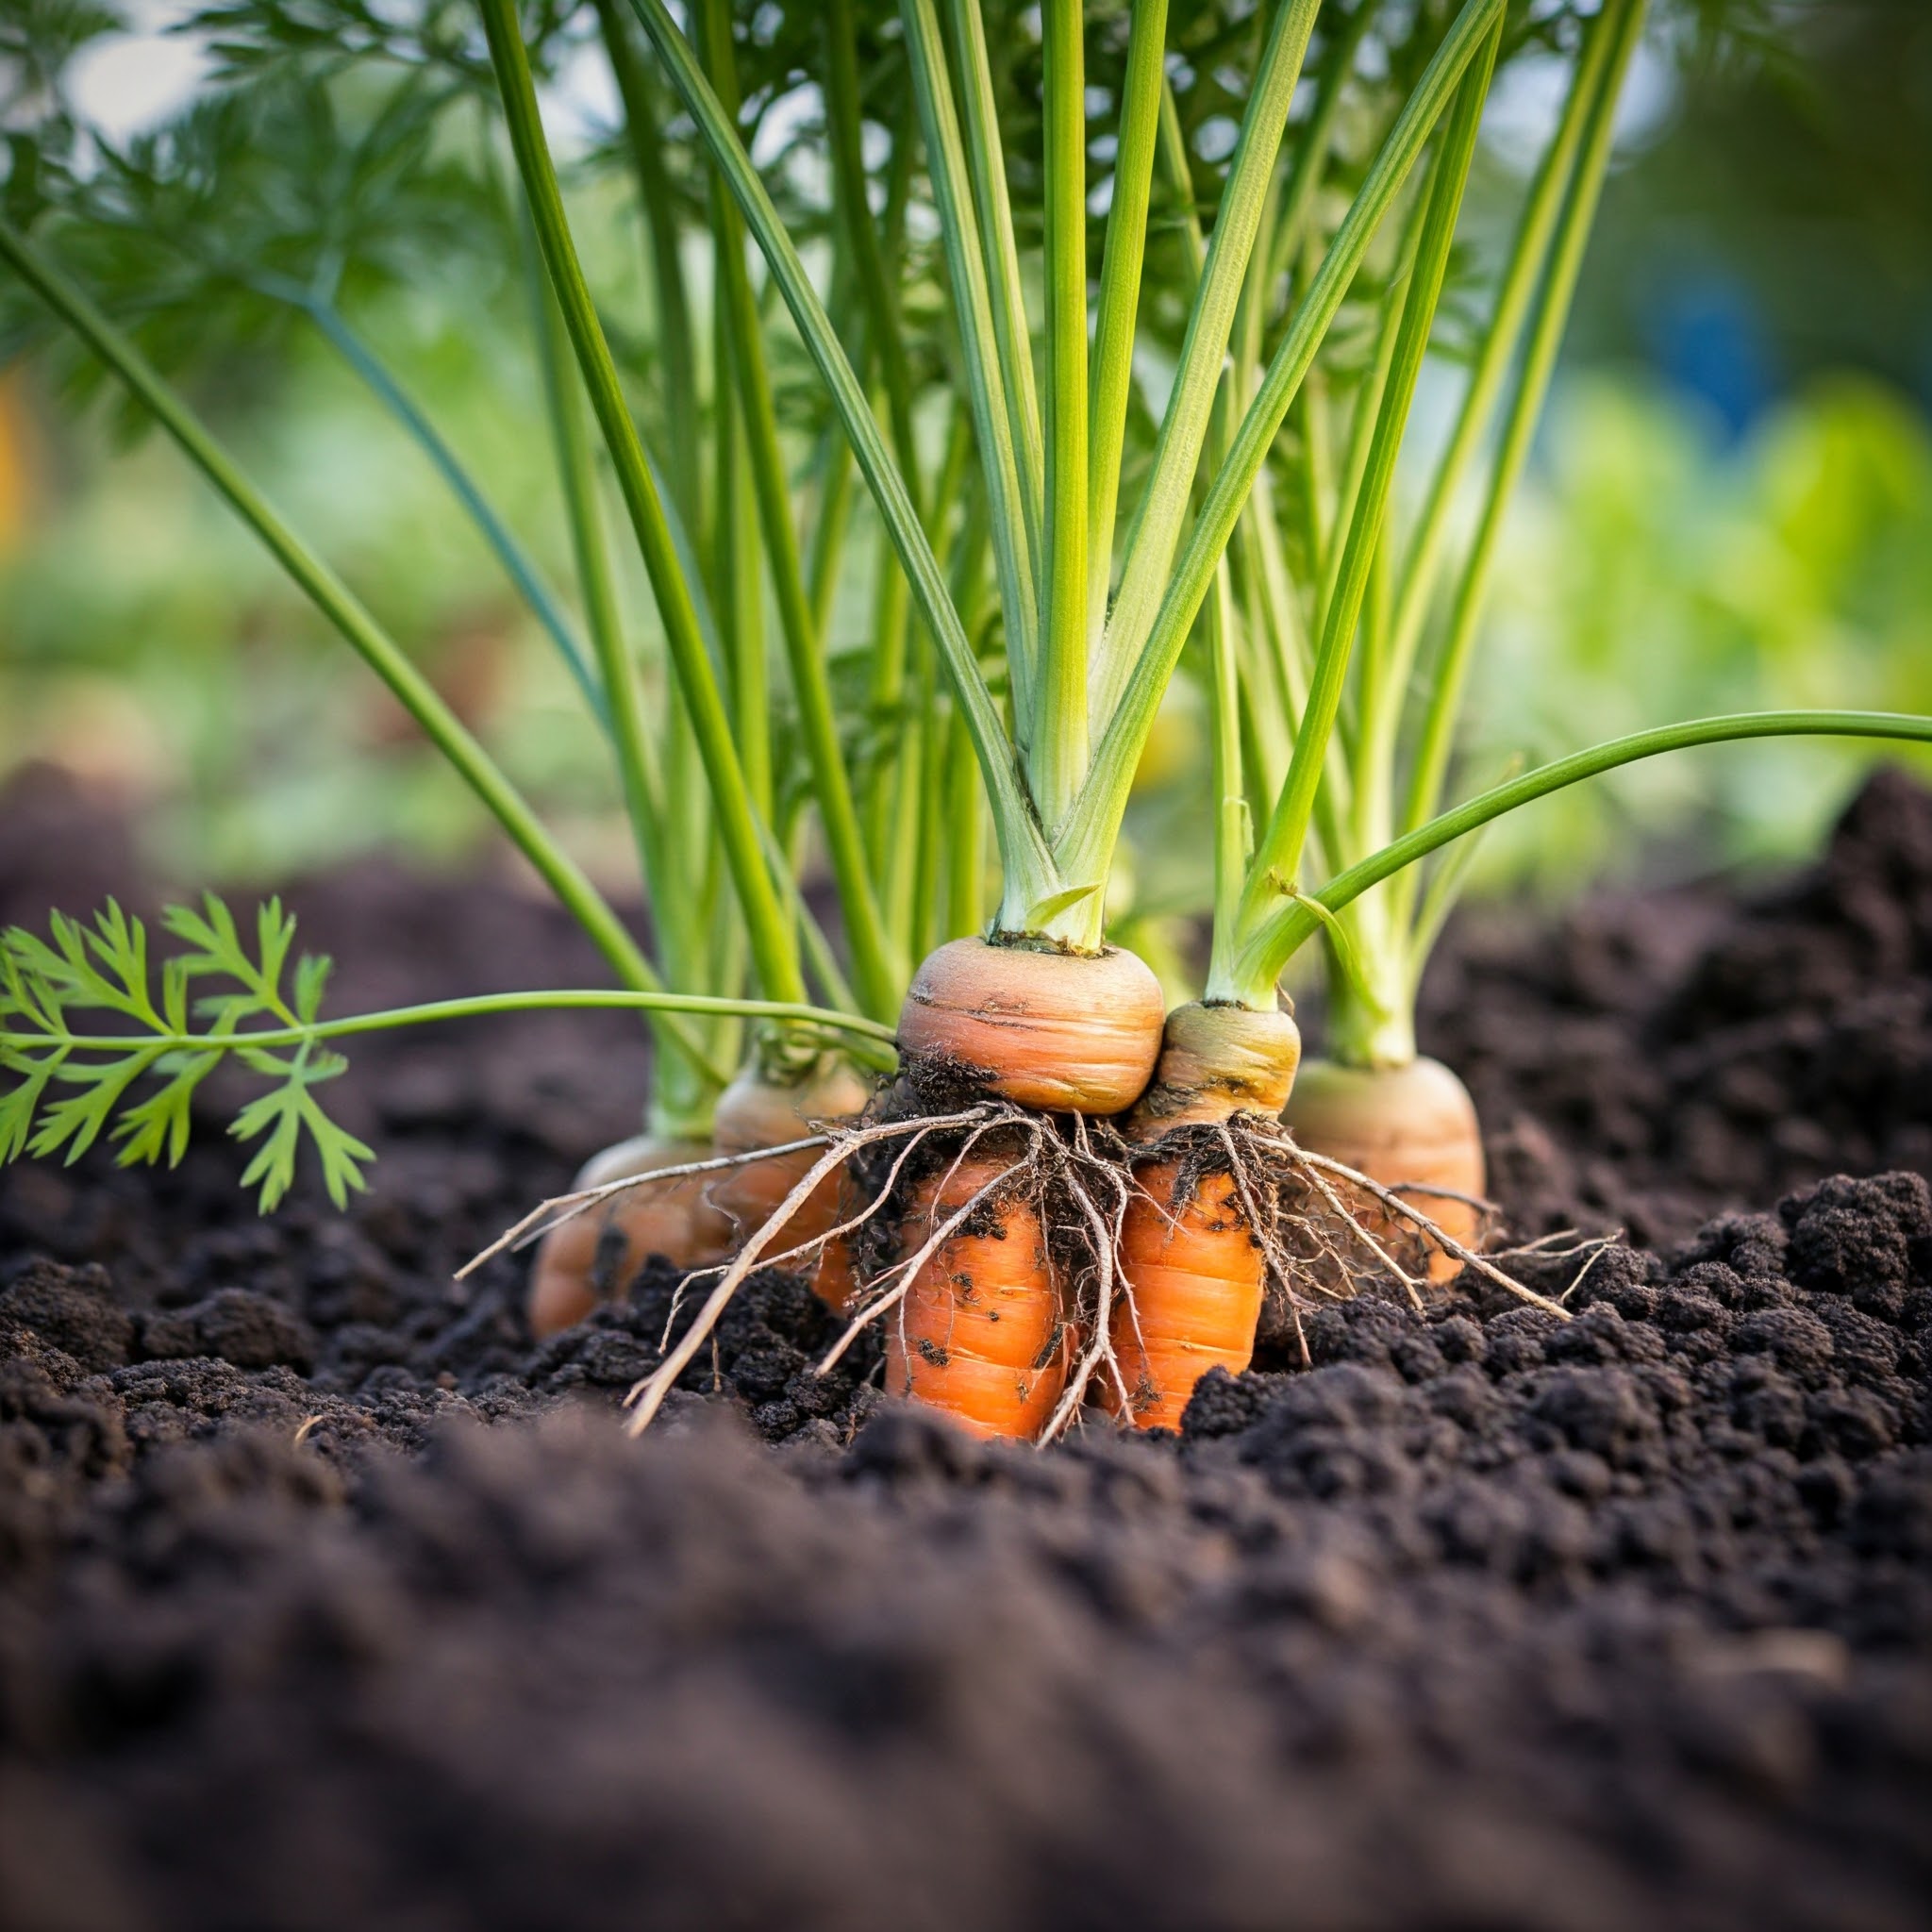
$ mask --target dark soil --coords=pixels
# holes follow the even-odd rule
[[[450,1268],[633,1119],[644,1058],[629,1022],[573,1015],[368,1042],[340,1110],[381,1149],[373,1191],[342,1218],[308,1197],[258,1223],[215,1115],[176,1174],[18,1167],[0,1186],[0,1924],[27,1929],[797,1927],[1917,1927],[1932,1903],[1932,796],[1888,777],[1860,796],[1818,871],[1763,898],[1700,890],[1595,904],[1553,930],[1466,930],[1433,986],[1428,1044],[1465,1068],[1490,1122],[1500,1194],[1523,1232],[1624,1222],[1643,1246],[1606,1252],[1572,1296],[1574,1322],[1454,1293],[1425,1322],[1374,1297],[1313,1319],[1314,1371],[1210,1378],[1178,1439],[1089,1435],[1051,1453],[979,1448],[845,1380],[801,1379],[825,1320],[795,1284],[758,1282],[649,1438],[625,1441],[610,1412],[662,1333],[669,1283],[536,1350],[520,1324],[516,1263],[456,1291]],[[550,909],[505,884],[434,885],[363,867],[293,894],[307,939],[339,954],[338,1009],[495,986],[595,983],[595,961]],[[0,799],[0,921],[142,891],[114,826],[42,776]],[[1575,1264],[1545,1260],[1536,1285],[1558,1293]]]

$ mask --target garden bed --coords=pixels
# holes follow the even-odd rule
[[[359,1043],[338,1113],[380,1151],[372,1191],[342,1218],[306,1193],[264,1222],[235,1185],[239,1156],[211,1125],[175,1174],[23,1166],[0,1182],[0,1921],[26,1927],[720,1927],[1917,1925],[1932,1890],[1932,794],[1885,776],[1862,792],[1813,873],[1742,899],[1713,886],[1596,900],[1559,924],[1469,923],[1437,963],[1423,1043],[1463,1069],[1488,1121],[1496,1190],[1519,1234],[1627,1227],[1571,1296],[1576,1322],[1452,1293],[1424,1321],[1374,1298],[1312,1319],[1313,1374],[1265,1349],[1256,1374],[1203,1385],[1181,1441],[1092,1431],[1050,1453],[976,1446],[872,1394],[863,1350],[823,1385],[802,1374],[830,1322],[800,1284],[767,1278],[733,1310],[652,1437],[627,1443],[609,1418],[663,1332],[670,1283],[534,1349],[516,1312],[520,1262],[453,1287],[452,1268],[633,1121],[645,1061],[637,1024],[616,1014],[520,1017]],[[600,976],[563,916],[502,883],[429,884],[363,865],[292,893],[306,941],[339,956],[332,1008]],[[115,823],[32,774],[0,802],[0,921],[143,893]],[[1535,1285],[1560,1292],[1576,1263],[1544,1260]]]

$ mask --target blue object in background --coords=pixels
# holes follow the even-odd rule
[[[1749,291],[1736,279],[1707,273],[1684,275],[1661,287],[1653,297],[1643,329],[1655,363],[1674,385],[1706,402],[1724,425],[1732,441],[1739,439],[1772,398],[1775,388],[1766,335]]]

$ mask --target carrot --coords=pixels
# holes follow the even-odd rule
[[[1109,1337],[1126,1392],[1124,1418],[1137,1427],[1176,1426],[1198,1379],[1216,1363],[1239,1374],[1251,1360],[1265,1283],[1265,1262],[1231,1174],[1208,1170],[1183,1190],[1181,1161],[1159,1154],[1136,1167],[1136,1189],[1124,1218],[1120,1253],[1124,1291],[1110,1316]],[[1177,1128],[1217,1124],[1245,1111],[1272,1119],[1289,1096],[1300,1059],[1300,1033],[1291,1013],[1194,1002],[1169,1015],[1156,1078],[1125,1122],[1129,1138],[1152,1143]],[[1118,1414],[1123,1407],[1118,1386],[1108,1383],[1102,1399]]]
[[[819,1123],[845,1119],[862,1110],[871,1096],[869,1087],[845,1060],[826,1055],[791,1085],[780,1085],[753,1066],[741,1073],[720,1096],[714,1122],[715,1152],[720,1155],[744,1154],[810,1136]],[[748,1163],[719,1175],[706,1191],[708,1203],[730,1219],[741,1240],[769,1219],[824,1150],[813,1148]],[[829,1175],[787,1224],[779,1247],[788,1249],[819,1237],[840,1220],[840,1179]],[[850,1291],[849,1261],[843,1259],[843,1242],[834,1242],[812,1263],[815,1290],[835,1307],[842,1307]]]
[[[914,977],[900,1015],[899,1041],[910,1090],[930,1091],[935,1076],[1026,1108],[1100,1116],[1116,1114],[1140,1098],[1158,1058],[1164,1004],[1158,980],[1139,957],[1115,947],[1086,955],[1044,941],[999,943],[970,938],[949,941],[926,957]],[[974,1214],[973,1231],[953,1236],[918,1269],[893,1319],[887,1366],[887,1388],[941,1408],[978,1436],[1033,1437],[1044,1425],[1066,1382],[1071,1341],[1039,1213],[1028,1202],[1010,1196]],[[1002,1172],[1000,1162],[974,1158],[921,1190],[900,1234],[901,1257],[916,1253],[942,1219]]]
[[[1126,1393],[1127,1419],[1138,1428],[1176,1427],[1198,1379],[1217,1363],[1239,1374],[1251,1361],[1264,1291],[1265,1257],[1253,1238],[1231,1174],[1211,1172],[1201,1176],[1186,1198],[1179,1198],[1180,1163],[1158,1160],[1136,1170],[1137,1190],[1124,1217],[1119,1252],[1128,1291],[1113,1307],[1109,1334]],[[1118,1413],[1119,1392],[1109,1382],[1102,1398]]]
[[[1368,1069],[1318,1060],[1307,1065],[1282,1117],[1301,1145],[1348,1165],[1403,1194],[1457,1241],[1472,1245],[1480,1231],[1479,1211],[1462,1202],[1433,1194],[1406,1192],[1400,1183],[1419,1183],[1480,1197],[1486,1183],[1484,1153],[1475,1108],[1463,1083],[1448,1067],[1424,1056],[1402,1066]],[[1372,1235],[1401,1240],[1414,1231],[1380,1210],[1359,1217]],[[1429,1257],[1429,1277],[1440,1282],[1455,1276],[1462,1264],[1438,1249]]]
[[[541,1339],[586,1320],[604,1294],[621,1291],[649,1257],[659,1254],[680,1268],[697,1267],[722,1257],[730,1242],[730,1222],[706,1200],[702,1177],[692,1176],[628,1191],[552,1229],[539,1247],[525,1304],[531,1333]],[[604,1150],[580,1170],[573,1188],[585,1189],[707,1158],[712,1150],[703,1143],[641,1135]]]
[[[1301,1038],[1291,1011],[1258,1011],[1233,1004],[1191,1002],[1175,1008],[1166,1020],[1158,1063],[1153,1079],[1127,1120],[1129,1137],[1148,1142],[1175,1126],[1218,1124],[1241,1111],[1277,1117],[1294,1084],[1301,1056]]]
[[[1040,1215],[1030,1202],[1010,1194],[989,1199],[917,1269],[889,1330],[885,1384],[888,1391],[941,1409],[975,1437],[1031,1439],[1042,1428],[1066,1381],[1070,1342]],[[923,1183],[901,1233],[907,1253],[917,1253],[937,1227],[1011,1166],[995,1157],[967,1158]]]
[[[1034,945],[1003,945],[970,937],[951,941],[929,954],[914,977],[900,1017],[899,1042],[908,1057],[975,1077],[982,1091],[1025,1107],[1109,1116],[1134,1104],[1147,1085],[1160,1049],[1164,1002],[1157,978],[1139,956],[1114,947],[1091,956]]]

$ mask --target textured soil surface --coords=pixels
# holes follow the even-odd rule
[[[1554,930],[1484,923],[1456,939],[1433,985],[1424,1043],[1465,1068],[1490,1124],[1498,1191],[1519,1232],[1627,1226],[1570,1295],[1574,1321],[1452,1291],[1424,1320],[1373,1297],[1313,1318],[1314,1366],[1204,1383],[1180,1438],[1088,1435],[1053,1452],[979,1448],[872,1394],[866,1357],[824,1386],[802,1376],[826,1320],[796,1284],[758,1282],[641,1444],[612,1426],[617,1395],[655,1356],[670,1283],[534,1349],[517,1313],[518,1262],[454,1290],[451,1267],[634,1121],[644,1057],[622,1017],[535,1018],[366,1043],[337,1111],[381,1150],[373,1190],[344,1218],[304,1196],[266,1223],[241,1198],[217,1111],[175,1174],[21,1166],[0,1177],[0,1925],[25,1930],[534,1927],[1061,1928],[1920,1926],[1932,1888],[1932,795],[1882,777],[1857,801],[1819,869],[1766,896],[1701,890],[1595,903]],[[363,867],[291,894],[308,941],[338,954],[334,1009],[516,985],[596,983],[595,962],[551,911],[503,884],[434,885]],[[113,824],[42,775],[0,797],[0,922],[144,891]],[[1561,1293],[1576,1264],[1545,1259],[1526,1278]]]

